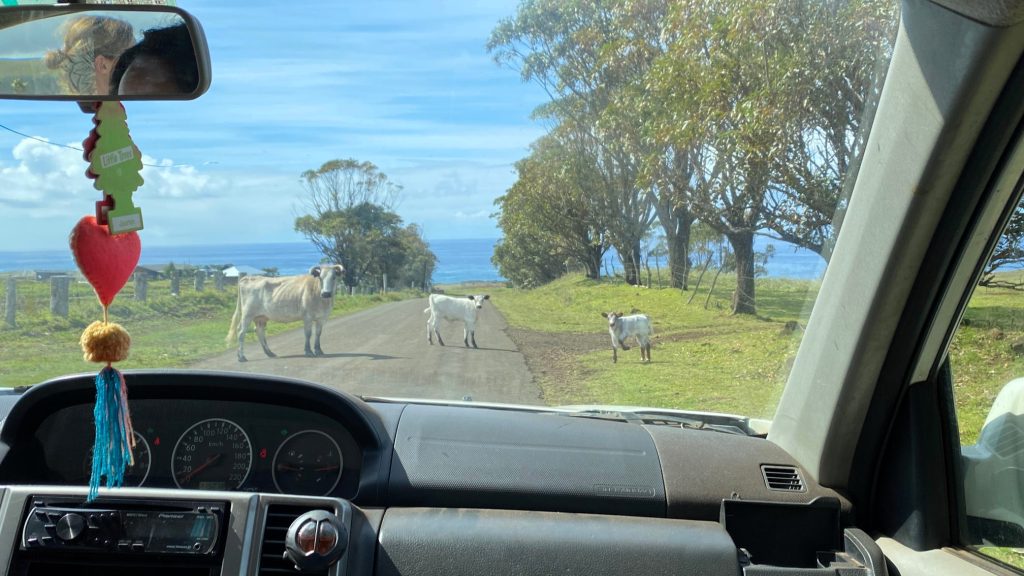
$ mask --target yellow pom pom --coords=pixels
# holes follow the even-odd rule
[[[87,327],[81,336],[80,341],[84,355],[84,359],[91,362],[108,363],[120,361],[127,358],[131,341],[129,333],[119,324],[108,322],[95,321]]]

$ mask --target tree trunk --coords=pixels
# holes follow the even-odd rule
[[[592,246],[587,249],[585,258],[583,262],[586,269],[586,276],[588,279],[599,280],[601,276],[602,253],[599,246]]]
[[[620,251],[620,256],[623,264],[626,283],[634,286],[640,284],[640,245],[638,241],[629,249],[624,251]]]
[[[753,232],[726,234],[736,258],[736,276],[737,284],[733,299],[733,314],[756,314],[754,273],[755,269],[753,241]]]
[[[665,227],[667,249],[668,247],[669,264],[671,279],[670,286],[677,289],[688,290],[688,276],[690,268],[689,250],[692,226],[694,221],[687,211],[684,215],[677,215],[675,225],[670,227]]]

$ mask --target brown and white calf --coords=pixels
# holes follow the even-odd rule
[[[439,324],[441,320],[460,321],[464,323],[464,345],[469,348],[471,341],[473,349],[478,347],[475,338],[475,327],[478,317],[478,312],[483,306],[483,302],[489,299],[489,295],[472,295],[461,297],[455,297],[438,294],[431,294],[428,299],[429,306],[423,311],[430,314],[427,324],[428,343],[433,344],[433,336],[436,335],[439,344],[445,346],[439,331]]]
[[[238,362],[245,362],[244,347],[245,334],[250,322],[255,322],[258,339],[267,357],[276,357],[267,345],[265,332],[267,321],[283,322],[304,321],[305,355],[311,357],[324,355],[320,343],[322,329],[333,307],[335,292],[344,275],[343,265],[325,265],[311,267],[308,274],[284,277],[245,276],[239,279],[236,308],[226,340],[230,346],[237,337],[238,347]],[[310,347],[310,340],[315,328],[314,347]]]
[[[631,349],[624,342],[630,337],[634,337],[640,347],[642,361],[650,362],[650,339],[653,334],[653,329],[649,318],[642,314],[637,314],[626,316],[621,312],[604,313],[600,314],[608,320],[609,331],[612,341],[613,363],[617,363],[617,348],[621,348],[625,351]]]

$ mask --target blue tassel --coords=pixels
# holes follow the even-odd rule
[[[125,469],[132,461],[132,446],[134,440],[124,379],[120,372],[108,365],[98,373],[95,380],[97,393],[94,410],[95,433],[89,491],[87,502],[91,502],[97,497],[101,479],[105,478],[105,484],[107,488],[123,486]]]

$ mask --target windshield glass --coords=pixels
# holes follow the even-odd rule
[[[129,133],[141,154],[143,183],[130,198],[143,216],[140,260],[108,311],[132,336],[131,356],[118,367],[236,370],[301,378],[365,396],[564,406],[616,405],[631,413],[657,408],[720,412],[770,419],[823,274],[889,58],[899,15],[892,0],[583,1],[264,3],[207,0],[177,3],[203,23],[214,74],[209,92],[194,102],[125,102]],[[94,124],[73,103],[10,101],[3,106],[0,130],[0,386],[23,386],[71,373],[96,371],[82,359],[78,336],[104,311],[68,247],[68,233],[104,197],[87,175],[82,146]],[[40,64],[0,61],[0,81],[17,90],[20,70]],[[116,56],[95,58],[91,75],[116,67]],[[70,37],[53,43],[73,51]]]

